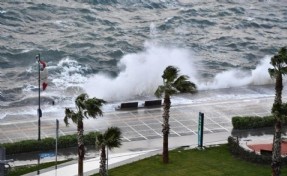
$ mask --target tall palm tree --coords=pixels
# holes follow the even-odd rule
[[[162,155],[163,159],[163,163],[167,164],[169,162],[168,143],[168,137],[170,129],[169,120],[169,115],[171,103],[170,97],[175,94],[180,93],[194,93],[196,90],[196,85],[188,80],[190,78],[186,75],[180,75],[179,77],[179,69],[173,66],[168,66],[164,71],[162,76],[163,80],[163,85],[160,85],[157,89],[155,93],[155,96],[160,97],[164,96],[163,110],[164,110],[162,117],[163,117],[162,131],[163,133],[163,153]]]
[[[106,163],[106,148],[107,146],[108,150],[112,150],[114,148],[120,147],[122,143],[121,136],[122,135],[121,130],[117,127],[110,127],[103,133],[97,133],[96,140],[96,145],[98,150],[100,150],[100,163],[99,174],[102,176],[107,176]]]
[[[105,101],[101,99],[93,98],[88,99],[88,95],[83,93],[76,98],[75,102],[77,110],[75,113],[75,111],[68,108],[65,109],[65,114],[64,121],[67,126],[69,124],[67,120],[71,119],[73,123],[77,124],[78,142],[78,175],[81,176],[83,175],[83,162],[85,153],[84,146],[83,134],[84,130],[83,120],[84,118],[88,118],[90,117],[95,118],[98,116],[102,116],[102,112],[101,108]]]
[[[281,144],[282,122],[281,124],[283,113],[282,99],[283,81],[283,75],[287,74],[287,54],[286,47],[284,47],[279,50],[278,54],[273,56],[270,63],[274,68],[270,69],[268,69],[269,73],[272,78],[275,78],[275,97],[274,102],[272,108],[272,114],[274,115],[275,119],[275,131],[273,141],[272,164],[271,162],[272,171],[272,175],[274,176],[278,176],[280,175],[281,165]]]

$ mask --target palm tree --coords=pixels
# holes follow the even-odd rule
[[[282,105],[282,101],[283,79],[283,75],[287,74],[287,54],[286,47],[284,47],[279,50],[278,54],[272,57],[270,64],[275,68],[269,69],[268,68],[269,73],[272,78],[275,78],[275,97],[274,102],[272,108],[272,114],[274,115],[275,121],[275,131],[273,141],[272,164],[271,162],[272,171],[272,175],[274,176],[278,176],[280,175],[281,165],[281,144],[282,122],[281,124],[284,109]]]
[[[120,147],[122,143],[121,136],[121,130],[117,127],[110,127],[103,133],[97,133],[96,140],[96,146],[99,151],[100,149],[100,163],[99,174],[102,176],[107,176],[106,163],[106,147],[110,150],[112,150],[114,148]]]
[[[194,93],[196,90],[196,85],[188,80],[189,78],[188,76],[184,75],[179,76],[179,69],[173,66],[168,66],[164,71],[162,76],[163,80],[163,85],[160,85],[157,89],[154,96],[161,97],[164,95],[163,111],[164,109],[163,116],[163,125],[162,123],[163,130],[162,128],[163,136],[163,163],[167,164],[169,162],[168,147],[168,137],[170,128],[169,121],[169,115],[171,103],[170,97],[175,94],[178,93]]]
[[[76,98],[75,103],[77,108],[76,112],[68,108],[65,109],[65,114],[64,121],[67,126],[69,124],[67,120],[71,119],[73,123],[77,124],[78,142],[78,175],[81,176],[83,175],[83,161],[85,153],[84,146],[83,134],[84,130],[83,121],[84,118],[88,118],[90,117],[95,118],[98,116],[102,116],[102,112],[101,108],[105,101],[101,99],[93,98],[89,99],[87,94],[83,93]]]

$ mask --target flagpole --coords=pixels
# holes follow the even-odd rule
[[[41,133],[40,131],[41,127],[41,123],[40,118],[42,115],[42,113],[40,105],[40,93],[41,89],[40,80],[40,55],[39,53],[36,57],[36,58],[38,61],[38,112],[37,110],[38,116],[38,141],[42,140],[41,139]]]

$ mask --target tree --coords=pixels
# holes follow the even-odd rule
[[[83,162],[85,153],[83,135],[84,130],[83,119],[86,118],[88,119],[90,117],[95,118],[98,116],[102,116],[102,112],[101,108],[105,102],[105,101],[101,99],[93,98],[89,99],[87,94],[81,94],[76,98],[75,102],[77,110],[75,113],[75,111],[68,108],[65,109],[65,114],[64,121],[67,126],[69,124],[67,120],[71,119],[73,123],[77,124],[78,142],[78,175],[81,176],[83,175]]]
[[[274,176],[278,176],[280,175],[281,165],[281,144],[282,122],[282,118],[284,109],[282,105],[282,101],[283,79],[283,75],[287,74],[287,54],[286,47],[284,47],[279,50],[278,54],[273,56],[270,63],[274,68],[270,69],[268,69],[269,73],[272,78],[275,78],[275,97],[274,102],[272,107],[272,111],[271,111],[275,119],[275,131],[273,141],[272,161],[271,163],[272,171],[272,175]]]
[[[106,163],[106,148],[107,146],[108,150],[112,150],[114,148],[120,147],[122,143],[121,136],[122,135],[121,130],[117,127],[110,127],[103,133],[97,133],[96,140],[96,146],[99,151],[100,149],[100,163],[99,174],[102,176],[107,176]]]
[[[155,96],[160,97],[164,96],[163,110],[164,110],[162,117],[163,117],[162,131],[163,133],[163,153],[162,155],[163,159],[163,163],[167,164],[169,162],[168,145],[168,137],[170,129],[169,120],[169,115],[171,103],[170,97],[175,94],[180,93],[194,93],[196,90],[196,85],[188,80],[190,78],[186,75],[183,75],[179,76],[179,69],[173,66],[168,66],[164,71],[162,76],[163,80],[163,85],[160,85],[157,89],[155,93]]]

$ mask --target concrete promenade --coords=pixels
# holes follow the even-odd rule
[[[235,116],[240,116],[244,115],[253,116],[261,116],[270,115],[270,111],[274,100],[274,94],[269,94],[270,88],[260,88],[255,89],[245,88],[240,89],[235,92],[221,90],[220,95],[226,98],[218,97],[217,91],[205,92],[203,97],[201,93],[191,98],[192,101],[187,104],[176,105],[171,107],[170,116],[170,125],[171,127],[169,145],[170,149],[182,146],[197,147],[198,113],[202,111],[205,115],[204,126],[204,139],[203,141],[205,146],[227,142],[227,137],[231,135],[232,129],[231,118]],[[123,133],[123,146],[110,153],[109,158],[109,168],[144,158],[161,152],[162,144],[162,136],[161,132],[162,126],[162,108],[146,109],[142,108],[137,110],[106,112],[102,118],[85,120],[84,123],[85,133],[97,130],[102,131],[111,126],[115,126],[120,127]],[[27,119],[10,118],[0,120],[0,140],[3,142],[12,142],[27,139],[37,139],[37,118]],[[76,175],[77,161],[73,161],[58,167],[57,172],[52,168],[41,171],[41,175],[66,175]],[[47,137],[55,137],[55,119],[60,117],[53,117],[49,116],[49,118],[42,118],[42,129],[41,127],[42,138]],[[99,158],[95,156],[95,158],[85,160],[84,172],[87,176],[98,171]],[[73,123],[68,127],[65,126],[62,120],[60,120],[60,135],[72,134],[76,133],[76,127]],[[286,101],[286,96],[283,96],[283,100]],[[31,173],[30,175],[35,175],[35,173]]]

